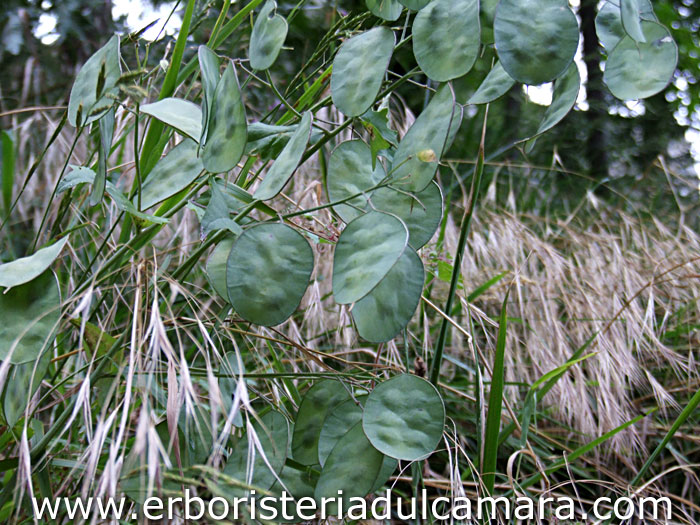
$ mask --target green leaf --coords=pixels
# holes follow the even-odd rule
[[[609,53],[626,34],[622,26],[620,10],[619,6],[615,5],[610,2],[606,2],[598,11],[595,21],[596,33],[600,43]]]
[[[217,173],[229,171],[238,163],[244,151],[247,140],[247,128],[245,108],[241,98],[241,94],[233,63],[230,61],[215,90],[213,105],[207,129],[207,137],[202,154],[202,161],[205,169],[212,173]]]
[[[325,464],[326,460],[337,443],[352,427],[362,420],[362,407],[360,403],[364,403],[365,396],[356,398],[358,400],[350,399],[337,405],[327,413],[321,429],[318,442],[318,460],[321,465]]]
[[[333,62],[333,68],[331,76],[331,93],[333,102],[340,111],[349,117],[362,115],[372,106],[378,94],[393,52],[395,41],[395,34],[388,28],[383,26],[374,28],[351,38],[342,44]]]
[[[292,456],[295,461],[304,465],[316,465],[319,457],[318,447],[321,430],[327,414],[339,404],[351,398],[344,386],[339,381],[331,380],[323,380],[314,384],[306,393],[300,405],[296,416],[292,444]]]
[[[198,49],[198,57],[201,74],[203,97],[203,107],[200,113],[201,128],[200,135],[193,138],[202,144],[206,141],[207,127],[213,106],[214,96],[217,84],[220,80],[220,76],[219,72],[220,64],[219,58],[217,54],[206,46],[200,45]]]
[[[45,272],[55,260],[68,242],[68,235],[50,246],[40,249],[30,256],[20,258],[10,262],[0,265],[0,286],[9,288],[21,285],[30,282]]]
[[[275,62],[286,38],[288,30],[288,26],[285,18],[276,13],[277,3],[273,0],[268,0],[265,4],[256,18],[251,37],[249,49],[250,66],[255,70],[266,70]]]
[[[446,148],[449,132],[454,126],[453,117],[456,113],[454,93],[451,86],[447,84],[439,89],[423,112],[418,117],[401,141],[394,157],[392,179],[397,182],[393,185],[409,191],[420,192],[428,186],[436,173],[438,166],[438,160]],[[435,160],[421,160],[421,153],[431,150],[435,156]]]
[[[172,127],[182,134],[199,143],[202,133],[202,110],[198,105],[186,100],[175,98],[166,98],[159,101],[141,106],[140,111]]]
[[[363,427],[366,435],[374,447],[386,455],[400,460],[413,461],[426,458],[434,451],[442,437],[445,418],[445,409],[441,396],[431,383],[415,375],[402,374],[380,384],[371,392],[365,404],[363,419]]]
[[[363,122],[369,134],[372,164],[373,170],[376,166],[377,156],[380,151],[387,149],[398,144],[398,136],[397,132],[391,129],[388,123],[389,107],[383,107],[378,112],[371,109],[362,115]]]
[[[119,47],[119,37],[115,35],[100,49],[91,56],[79,71],[71,90],[68,107],[68,120],[73,127],[83,126],[97,120],[108,109],[113,106],[113,101],[105,95],[115,87],[121,75],[121,71]]]
[[[186,139],[169,151],[155,166],[142,188],[141,195],[141,209],[146,210],[180,192],[194,182],[204,170],[201,160],[197,155],[197,144],[192,140]],[[134,202],[138,202],[135,197]]]
[[[281,471],[280,478],[284,485],[284,489],[277,481],[269,491],[277,496],[271,507],[277,508],[277,518],[275,521],[281,523],[297,523],[305,521],[295,513],[297,509],[296,502],[303,498],[313,498],[316,484],[316,479],[309,469],[304,471],[285,466]],[[295,500],[288,505],[288,512],[292,519],[285,519],[282,514],[282,506],[281,497],[283,491],[292,496]]]
[[[620,0],[621,23],[627,35],[636,41],[642,43],[646,42],[646,38],[642,26],[642,15],[641,17],[644,1],[642,0]]]
[[[85,183],[92,184],[94,181],[95,175],[94,171],[89,168],[72,165],[70,165],[71,171],[59,181],[56,192],[58,194],[62,193],[79,185]]]
[[[225,229],[236,235],[240,235],[243,231],[240,225],[230,218],[230,211],[225,197],[218,184],[214,183],[210,185],[211,191],[211,196],[204,214],[201,220],[202,236],[205,237],[212,231],[221,230]]]
[[[439,226],[443,213],[443,197],[439,186],[434,180],[423,190],[417,193],[409,193],[397,190],[391,187],[380,187],[371,194],[370,200],[375,209],[395,215],[403,221],[409,232],[409,245],[417,250],[424,246],[432,237]]]
[[[50,344],[60,319],[61,308],[60,293],[57,280],[51,269],[28,282],[3,291],[0,295],[0,351],[0,362],[9,359],[12,364],[20,364],[35,360]]]
[[[333,209],[345,222],[349,222],[362,214],[367,210],[368,204],[369,190],[377,185],[386,177],[386,172],[380,162],[372,169],[372,156],[370,148],[361,140],[344,141],[334,149],[330,157],[326,183],[330,202],[338,202],[363,192],[368,193],[353,198],[346,203],[336,205]]]
[[[580,77],[577,65],[572,63],[565,74],[555,81],[552,102],[545,112],[543,119],[538,128],[535,137],[540,135],[548,131],[565,118],[568,113],[572,110],[577,100],[580,88]],[[531,138],[526,151],[530,150],[534,144],[534,139]]]
[[[461,77],[471,70],[479,53],[480,37],[479,4],[478,0],[434,0],[416,14],[413,26],[413,50],[418,64],[431,80],[442,82]]]
[[[334,209],[345,222],[349,222],[367,211],[374,209],[398,216],[405,224],[409,231],[409,244],[418,249],[428,242],[436,230],[442,217],[442,195],[438,185],[433,182],[422,192],[413,194],[390,187],[382,187],[374,189],[386,176],[382,165],[378,164],[375,169],[371,169],[371,151],[364,142],[356,140],[343,142],[332,152],[328,166],[327,185],[330,202],[338,202],[359,194],[365,193],[351,199],[345,203],[336,205]]]
[[[288,126],[281,126],[271,125],[260,122],[256,122],[248,125],[248,142],[245,149],[245,155],[258,155],[261,160],[265,161],[277,158],[280,154],[294,133],[298,129],[299,124]],[[309,142],[314,144],[320,135],[320,132],[314,132],[312,127],[311,136]]]
[[[306,112],[303,117],[299,125],[271,167],[254,193],[254,198],[260,200],[269,200],[276,196],[284,187],[295,171],[303,155],[309,140],[312,121],[312,116],[310,112]]]
[[[396,469],[398,465],[398,461],[394,458],[384,455],[382,464],[380,468],[379,472],[373,486],[370,491],[370,493],[374,493],[383,487],[387,482],[393,474]]]
[[[430,3],[431,0],[398,0],[402,5],[411,10],[418,11],[423,8]]]
[[[374,448],[363,432],[362,423],[358,422],[341,438],[331,452],[326,461],[316,486],[314,495],[317,502],[321,502],[323,498],[338,498],[338,493],[342,490],[342,507],[347,510],[350,498],[362,498],[368,494],[378,476],[383,460],[383,455]],[[338,504],[334,501],[327,506],[329,515],[337,514]]]
[[[565,74],[556,81],[554,85],[553,98],[551,105],[547,108],[543,119],[537,131],[538,135],[543,133],[554,127],[558,123],[573,109],[579,93],[580,87],[580,77],[577,65],[572,63]]]
[[[276,223],[263,223],[252,227],[239,236],[234,243],[227,262],[227,286],[229,299],[236,312],[247,321],[264,326],[275,326],[287,320],[298,307],[307,288],[314,264],[314,256],[310,245],[302,235],[289,226]]]
[[[183,462],[185,466],[201,464],[206,462],[211,454],[215,440],[211,426],[211,416],[208,409],[208,405],[196,404],[191,412],[184,405],[181,409],[178,420],[178,428],[182,434],[182,439],[180,441],[181,452],[183,452]]]
[[[420,301],[424,282],[424,269],[420,257],[411,249],[406,249],[403,255],[382,280],[371,292],[356,303],[352,309],[352,313],[359,335],[364,339],[371,342],[385,342],[391,340],[403,330],[411,319]]]
[[[349,223],[340,236],[334,252],[332,284],[333,292],[336,302],[340,304],[347,304],[357,301],[368,294],[388,273],[404,252],[408,241],[408,231],[402,221],[396,217],[382,212],[372,211],[355,219]]]
[[[262,415],[259,421],[255,421],[252,426],[256,434],[265,457],[261,453],[255,443],[247,433],[234,444],[223,471],[227,475],[249,485],[266,490],[274,484],[286,461],[289,437],[289,425],[287,419],[279,412],[272,410]],[[242,487],[231,487],[231,492],[233,496],[243,497],[249,492]],[[252,464],[248,461],[251,454],[254,454]],[[249,480],[246,474],[253,471]]]
[[[227,352],[224,356],[220,365],[218,382],[226,417],[228,417],[233,405],[233,401],[240,374],[245,373],[245,369],[239,368],[244,365],[239,363],[236,352]],[[234,416],[232,423],[237,427],[242,427],[244,422],[240,410]]]
[[[147,214],[139,211],[133,203],[117,188],[110,181],[106,181],[106,191],[111,197],[118,209],[146,221],[163,224],[169,222],[168,219]],[[80,184],[87,183],[92,184],[95,179],[95,175],[94,171],[86,167],[80,167],[71,165],[72,171],[66,175],[62,181],[57,185],[57,193],[61,193]]]
[[[624,29],[622,23],[620,6],[607,1],[599,10],[595,20],[596,32],[600,43],[610,53],[614,48],[627,34]],[[651,4],[648,0],[637,0],[639,11],[639,15],[643,20],[653,21],[657,20]]]
[[[107,160],[110,152],[114,130],[115,122],[115,117],[114,108],[111,108],[99,121],[99,129],[100,139],[98,151],[98,167],[94,184],[90,196],[90,205],[93,206],[100,202],[103,198],[106,184],[107,170]]]
[[[32,361],[17,365],[13,365],[8,373],[8,377],[3,390],[3,410],[5,419],[7,426],[11,428],[23,417],[30,400],[39,387],[48,370],[51,359],[51,352],[43,352],[37,361]]]
[[[227,302],[229,301],[226,280],[226,269],[227,261],[235,240],[235,236],[228,236],[218,243],[212,252],[206,264],[206,274],[213,289]]]
[[[500,62],[496,62],[493,67],[477,90],[468,101],[468,104],[484,104],[492,102],[498,99],[510,90],[515,83],[515,81],[504,69]]]
[[[107,181],[106,190],[114,202],[118,209],[145,221],[147,221],[158,224],[164,224],[169,222],[169,220],[165,218],[147,214],[138,210],[136,206],[129,200],[127,196],[112,184],[111,182]]]
[[[574,58],[579,43],[579,30],[576,17],[565,0],[501,0],[496,10],[494,25],[495,46],[502,65],[511,77],[524,84],[537,85],[553,80],[565,71]]]
[[[622,39],[610,54],[606,63],[604,74],[604,81],[614,96],[622,100],[633,100],[646,98],[655,95],[664,89],[672,78],[675,71],[678,59],[678,49],[669,32],[665,27],[655,22],[644,21],[642,25],[647,41],[646,43],[635,42],[631,37],[627,36]]]
[[[366,5],[370,12],[376,16],[385,20],[394,21],[398,19],[402,11],[402,7],[398,0],[365,0]]]

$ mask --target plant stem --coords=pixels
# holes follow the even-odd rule
[[[454,299],[459,281],[461,265],[472,218],[479,195],[484,165],[484,150],[486,126],[488,115],[488,104],[485,113],[477,161],[474,170],[468,207],[463,218],[455,257],[449,291],[444,311],[447,315],[451,315]],[[431,367],[430,380],[434,385],[438,385],[440,371],[446,340],[448,324],[448,320],[443,317]]]

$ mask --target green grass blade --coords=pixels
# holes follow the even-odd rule
[[[582,357],[583,352],[589,347],[601,332],[596,332],[580,347],[572,355],[566,363],[545,374],[532,385],[529,395],[533,393],[534,389],[545,381],[547,382],[537,393],[537,399],[542,400],[546,394],[550,391],[569,369],[572,366],[584,360],[589,358],[592,354]],[[499,445],[503,443],[515,430],[517,426],[515,422],[511,421],[504,429],[501,433],[499,439]]]
[[[9,215],[12,205],[12,197],[15,173],[15,154],[14,141],[10,132],[4,131],[0,131],[2,167],[1,171],[2,183],[2,200],[5,212],[5,215]]]
[[[471,303],[480,296],[493,286],[499,282],[507,275],[508,275],[509,271],[505,271],[495,276],[479,286],[470,293],[467,298],[467,301]]]
[[[444,312],[451,313],[452,307],[459,283],[461,264],[472,219],[479,196],[482,176],[484,169],[484,157],[485,135],[488,112],[488,105],[483,124],[481,140],[473,177],[469,205],[462,222],[460,229],[460,234],[453,267],[453,271]],[[438,384],[441,364],[447,337],[448,319],[444,317],[442,321],[433,359],[431,364],[430,379],[434,386]]]
[[[488,401],[488,409],[484,439],[483,463],[481,470],[483,483],[488,494],[492,494],[494,489],[499,437],[504,385],[504,361],[506,341],[508,291],[501,308],[495,358],[492,372],[491,385]]]
[[[642,414],[624,423],[618,427],[606,433],[592,441],[578,448],[562,459],[557,461],[553,464],[546,468],[544,472],[548,475],[553,474],[559,470],[600,445],[610,439],[618,433],[635,424],[651,413],[646,414]],[[541,472],[532,476],[519,485],[519,489],[524,489],[533,485],[542,479],[543,474]]]
[[[182,58],[186,44],[193,15],[195,4],[195,0],[189,0],[184,14],[182,23],[166,75],[157,100],[172,96],[177,86],[177,79],[181,64]],[[152,118],[141,153],[140,162],[142,166],[142,177],[145,178],[155,163],[151,159],[158,159],[162,153],[162,149],[158,148],[165,124]]]
[[[207,46],[213,50],[220,46],[240,25],[257,6],[262,3],[262,0],[252,0],[219,29],[216,34],[212,33],[212,38],[208,41]],[[180,85],[192,74],[197,70],[198,64],[198,59],[194,56],[180,72],[177,80],[176,85]]]
[[[646,472],[669,443],[673,436],[678,430],[687,420],[693,412],[697,409],[700,404],[700,389],[693,396],[689,402],[675,421],[663,439],[649,457],[634,478],[630,483],[631,486],[636,486],[643,478]]]

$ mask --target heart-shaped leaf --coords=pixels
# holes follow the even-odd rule
[[[350,222],[367,210],[367,201],[370,189],[375,187],[386,177],[386,173],[381,163],[377,163],[373,170],[372,165],[372,157],[370,147],[360,140],[344,141],[336,147],[331,154],[328,167],[327,182],[327,188],[330,202],[337,202],[367,191],[367,195],[358,195],[345,203],[334,206],[334,210],[346,222]]]
[[[233,64],[230,62],[217,85],[207,128],[207,138],[202,153],[202,161],[205,169],[212,173],[226,172],[233,168],[239,161],[244,151],[247,140],[247,126],[245,109],[241,97],[240,89]]]
[[[392,21],[397,20],[401,14],[402,10],[402,4],[397,0],[365,0],[367,8],[376,16],[385,20]]]
[[[318,461],[318,444],[323,423],[328,413],[341,403],[351,398],[347,390],[339,381],[329,380],[323,380],[316,383],[306,392],[299,407],[295,421],[294,431],[292,441],[292,456],[295,461],[305,465],[315,465]]]
[[[426,380],[410,374],[402,374],[378,385],[370,394],[365,404],[363,416],[363,427],[366,435],[374,447],[384,454],[397,459],[413,461],[427,457],[435,450],[442,436],[445,417],[445,408],[441,397],[435,387]]]
[[[142,188],[141,199],[141,209],[145,210],[175,195],[186,188],[197,179],[204,169],[201,160],[197,155],[197,144],[192,140],[186,139],[173,148],[158,162],[149,175]],[[137,198],[133,202],[138,203]]]
[[[330,453],[340,439],[356,424],[362,420],[362,407],[358,403],[364,403],[365,395],[356,399],[350,399],[339,404],[329,411],[323,423],[319,437],[318,446],[318,459],[320,464],[324,465]]]
[[[49,246],[36,251],[33,255],[20,258],[10,262],[0,265],[0,287],[4,287],[8,288],[21,285],[33,280],[43,273],[56,259],[65,246],[68,241],[68,235],[55,243]]]
[[[153,103],[144,105],[140,107],[140,111],[174,128],[180,133],[189,137],[195,141],[199,142],[202,132],[202,110],[198,105],[186,100],[169,97]]]
[[[389,272],[373,290],[354,305],[352,313],[359,335],[364,339],[371,342],[385,342],[391,340],[403,330],[412,318],[420,301],[424,282],[424,270],[421,258],[409,247]]]
[[[576,17],[565,0],[501,0],[497,7],[494,22],[494,36],[496,49],[502,65],[511,77],[524,84],[537,85],[553,80],[565,71],[573,59],[577,49],[579,40],[579,30]]]
[[[46,270],[42,274],[30,281],[0,293],[0,349],[0,362],[9,359],[12,364],[20,364],[35,360],[50,344],[60,319],[60,294],[57,280],[51,270]]]
[[[506,72],[500,62],[496,62],[491,70],[481,84],[477,90],[468,101],[469,104],[484,104],[492,102],[496,100],[502,96],[515,84],[515,80]]]
[[[245,484],[266,490],[274,484],[286,461],[289,438],[289,425],[287,419],[279,412],[272,410],[263,415],[251,425],[257,437],[262,453],[248,433],[236,441],[233,446],[223,471],[227,475]],[[232,495],[241,497],[249,492],[242,487],[231,487]],[[249,479],[247,475],[249,471],[251,475]]]
[[[448,142],[448,136],[455,123],[452,118],[456,114],[454,93],[450,85],[446,84],[439,89],[423,112],[418,117],[401,141],[394,156],[391,178],[396,181],[395,185],[412,192],[420,192],[429,185],[437,170],[439,158],[445,149]]]
[[[347,509],[350,498],[362,498],[367,495],[373,486],[383,462],[383,455],[374,448],[363,432],[362,423],[358,422],[338,441],[328,457],[322,471],[315,489],[315,498],[318,503],[324,498],[338,498],[339,491],[342,491],[342,507]],[[337,514],[338,504],[333,500],[327,507],[329,515]]]
[[[647,39],[645,43],[636,42],[628,35],[621,40],[610,54],[606,63],[604,74],[604,81],[614,96],[622,100],[631,100],[647,98],[663,90],[671,80],[676,68],[678,57],[678,49],[669,32],[665,27],[655,22],[645,21],[642,26]]]
[[[119,37],[115,35],[101,48],[91,56],[79,71],[71,90],[68,108],[68,120],[74,127],[86,125],[100,118],[113,104],[113,100],[106,96],[116,85],[121,75],[121,70],[119,48]]]
[[[378,94],[393,52],[395,41],[395,35],[389,28],[381,26],[370,30],[349,39],[342,44],[333,62],[333,68],[331,76],[331,93],[333,102],[340,111],[349,117],[359,116],[365,113],[374,102]]]
[[[340,236],[334,252],[332,287],[336,303],[347,304],[357,301],[368,294],[384,278],[401,256],[406,248],[408,240],[408,230],[401,220],[394,216],[382,212],[372,211],[351,221]]]
[[[264,177],[254,194],[255,198],[261,200],[269,200],[276,196],[284,187],[295,171],[303,155],[309,140],[312,121],[312,116],[310,112],[306,112],[303,116],[302,120],[282,151]]]
[[[276,13],[277,3],[273,0],[268,0],[265,4],[256,18],[251,37],[249,51],[249,56],[251,67],[256,70],[266,70],[275,62],[286,38],[288,27],[287,23],[284,17]]]
[[[229,300],[237,313],[247,321],[264,326],[275,326],[287,320],[298,307],[307,288],[314,264],[314,256],[311,247],[305,238],[294,229],[286,225],[277,223],[262,223],[250,228],[237,238],[228,257],[226,276]]]
[[[413,51],[419,65],[429,78],[435,81],[442,82],[463,76],[471,69],[478,55],[480,43],[479,0],[434,0],[418,12],[413,23]]]

